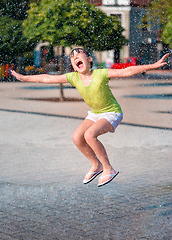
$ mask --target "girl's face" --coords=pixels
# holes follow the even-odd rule
[[[84,51],[84,50],[79,48],[77,49],[75,51],[75,49],[71,52],[70,57],[71,63],[75,71],[80,72],[78,73],[83,73],[83,74],[88,72],[91,68],[90,64],[92,61],[92,57],[87,55]]]

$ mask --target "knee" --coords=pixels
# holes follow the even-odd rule
[[[88,144],[89,146],[95,138],[93,133],[91,131],[87,130],[84,135],[85,140]]]
[[[72,138],[73,141],[76,146],[77,146],[81,145],[82,141],[83,141],[83,139],[82,135],[77,132],[74,132]]]

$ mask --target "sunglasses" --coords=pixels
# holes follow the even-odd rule
[[[70,56],[70,57],[74,57],[74,51],[76,51],[78,53],[83,52],[88,56],[90,56],[90,54],[85,50],[81,48],[75,48],[71,51]]]

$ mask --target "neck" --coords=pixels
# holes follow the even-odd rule
[[[88,77],[92,75],[93,70],[91,69],[86,72],[80,73],[79,72],[80,76],[82,76],[87,77],[88,75]]]

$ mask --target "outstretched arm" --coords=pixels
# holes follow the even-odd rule
[[[29,82],[46,83],[52,84],[55,83],[68,83],[67,79],[66,78],[66,74],[60,75],[51,75],[47,74],[31,75],[22,75],[18,73],[13,70],[11,72],[12,76],[16,77],[19,81],[25,82]]]
[[[108,77],[111,78],[129,77],[130,77],[134,75],[149,71],[150,70],[156,69],[161,67],[167,64],[166,62],[166,58],[169,56],[169,52],[168,54],[165,54],[160,60],[153,64],[145,65],[132,66],[121,70],[122,69],[109,69],[108,72]]]

